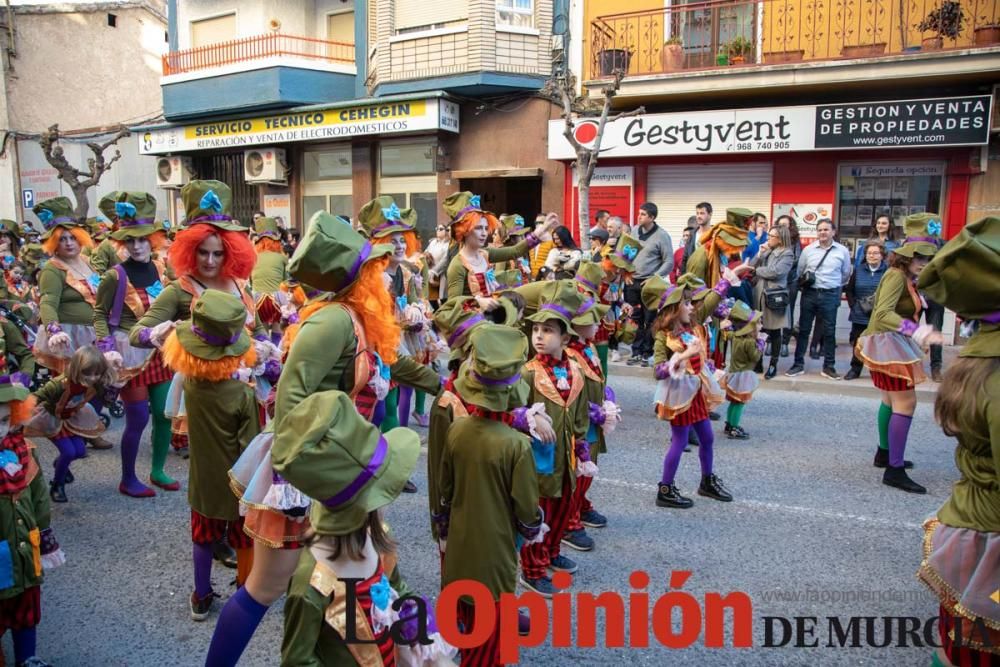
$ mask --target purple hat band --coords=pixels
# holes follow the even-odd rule
[[[354,281],[364,262],[370,256],[372,249],[372,244],[367,240],[360,250],[358,256],[348,271],[342,284],[337,291],[350,284]]]
[[[192,323],[191,330],[198,338],[211,345],[216,346],[226,346],[234,344],[240,337],[243,331],[238,331],[235,335],[229,338],[215,335],[205,331]]]
[[[412,228],[401,220],[387,220],[387,222],[381,224],[376,227],[371,231],[371,235],[373,236],[377,233],[385,229],[388,229],[395,226],[401,226],[405,228],[405,231],[412,231]]]
[[[336,494],[321,502],[327,508],[334,509],[352,499],[374,476],[386,459],[388,452],[388,444],[384,437],[380,436],[375,450],[370,460],[353,481]]]
[[[449,347],[453,346],[459,338],[475,325],[485,321],[485,319],[482,314],[477,314],[458,325],[447,339],[447,343]]]
[[[573,315],[570,311],[563,307],[557,304],[549,303],[550,304],[545,304],[540,307],[538,311],[549,310],[555,312],[563,316],[568,320],[573,319]]]
[[[599,292],[598,287],[592,282],[580,276],[576,276],[576,281],[579,282],[590,289],[595,292]]]
[[[232,221],[231,216],[220,214],[214,214],[210,215],[205,215],[190,219],[186,223],[190,225],[201,222],[226,221]]]
[[[64,223],[77,223],[76,219],[69,216],[62,216],[51,219],[47,224],[44,225],[47,230],[59,224]]]
[[[672,293],[678,289],[678,285],[674,285],[669,287],[664,293],[661,297],[659,302],[658,309],[663,308],[667,300]]]
[[[145,218],[130,220],[123,219],[119,218],[119,228],[125,228],[143,225],[149,225],[154,223],[154,218]]]
[[[521,377],[520,372],[508,378],[502,379],[496,379],[488,378],[472,371],[473,377],[482,384],[486,386],[509,386],[518,382]]]
[[[452,221],[457,221],[464,215],[469,212],[474,211],[482,211],[482,208],[479,206],[467,206],[456,213]]]
[[[582,306],[576,311],[575,316],[581,316],[594,306],[595,302],[594,298],[590,298],[584,302]]]
[[[9,375],[0,375],[0,385],[7,385],[20,384],[26,388],[30,386],[31,380],[29,376],[24,373],[16,372]]]
[[[940,239],[935,237],[907,237],[903,243],[915,243],[924,242],[934,244],[936,245],[940,243]]]

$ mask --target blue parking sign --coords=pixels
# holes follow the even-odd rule
[[[35,194],[33,189],[22,189],[22,204],[23,208],[27,209],[31,209],[35,204]]]

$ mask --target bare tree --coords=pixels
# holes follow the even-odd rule
[[[96,186],[101,178],[121,156],[121,152],[116,148],[114,154],[110,159],[106,159],[104,153],[108,148],[116,144],[120,139],[129,135],[128,129],[121,128],[105,142],[87,142],[86,146],[92,151],[93,157],[87,159],[87,170],[82,170],[72,166],[66,158],[62,146],[58,144],[62,136],[56,123],[41,134],[39,142],[48,163],[57,170],[59,178],[67,183],[72,191],[76,200],[75,214],[79,220],[85,219],[89,208],[87,192],[90,188]]]
[[[576,160],[571,166],[576,168],[578,188],[578,203],[579,231],[581,243],[586,247],[590,224],[589,213],[589,188],[599,157],[604,132],[608,123],[624,118],[644,113],[645,109],[641,106],[632,110],[615,114],[610,113],[613,99],[618,91],[625,73],[624,69],[616,69],[613,73],[613,78],[602,88],[603,102],[599,107],[597,102],[577,95],[575,77],[571,74],[558,75],[549,81],[546,90],[562,107],[562,115],[565,123],[563,135],[573,148],[576,154]],[[585,146],[576,139],[574,132],[577,117],[598,116],[598,124],[595,138],[590,146]]]

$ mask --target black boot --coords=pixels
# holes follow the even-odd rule
[[[749,433],[744,430],[740,425],[732,426],[727,422],[724,428],[724,434],[729,438],[743,440],[749,439]]]
[[[781,346],[780,356],[783,358],[786,358],[790,356],[789,348],[789,344],[787,342],[783,342]]]
[[[65,493],[65,485],[51,480],[50,485],[50,497],[53,502],[62,503],[68,502],[68,499]]]
[[[927,492],[926,488],[909,478],[905,471],[905,467],[897,467],[887,466],[883,475],[883,484],[900,489],[907,492],[917,494],[924,494]]]
[[[888,451],[877,447],[873,463],[873,466],[877,468],[887,468],[889,464],[889,456]],[[912,469],[914,466],[913,462],[908,460],[904,460],[904,469]]]
[[[776,361],[772,361],[767,370],[764,376],[767,381],[775,377],[777,373]]]
[[[693,506],[693,501],[681,495],[676,486],[672,484],[668,485],[662,483],[658,485],[658,492],[656,500],[656,506],[663,507],[685,509]]]
[[[713,474],[703,476],[702,480],[697,492],[700,495],[718,500],[724,502],[731,502],[733,497],[724,486],[721,480]]]
[[[237,565],[237,558],[236,551],[223,539],[212,544],[213,558],[225,567],[232,569],[236,569]]]

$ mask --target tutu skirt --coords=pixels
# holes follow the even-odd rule
[[[898,391],[910,389],[927,379],[923,369],[923,352],[912,338],[896,332],[886,332],[859,337],[856,346],[856,354],[872,374],[876,387],[889,391]],[[879,387],[879,381],[884,385]],[[876,374],[883,376],[879,379]]]
[[[751,370],[725,374],[720,384],[724,388],[727,399],[735,403],[740,403],[744,404],[750,401],[754,392],[760,386],[760,379],[759,375]]]
[[[713,374],[704,371],[697,375],[686,373],[678,378],[671,377],[661,380],[657,384],[654,396],[656,415],[662,420],[671,421],[691,407],[699,393],[703,393],[703,397],[708,411],[721,403],[725,394]]]
[[[47,343],[50,337],[44,325],[39,326],[36,337],[34,347],[32,351],[37,361],[55,374],[62,374],[67,366],[70,358],[77,349],[88,345],[92,345],[97,341],[93,326],[78,324],[61,324],[62,330],[70,337],[70,345],[67,351],[53,351]]]

